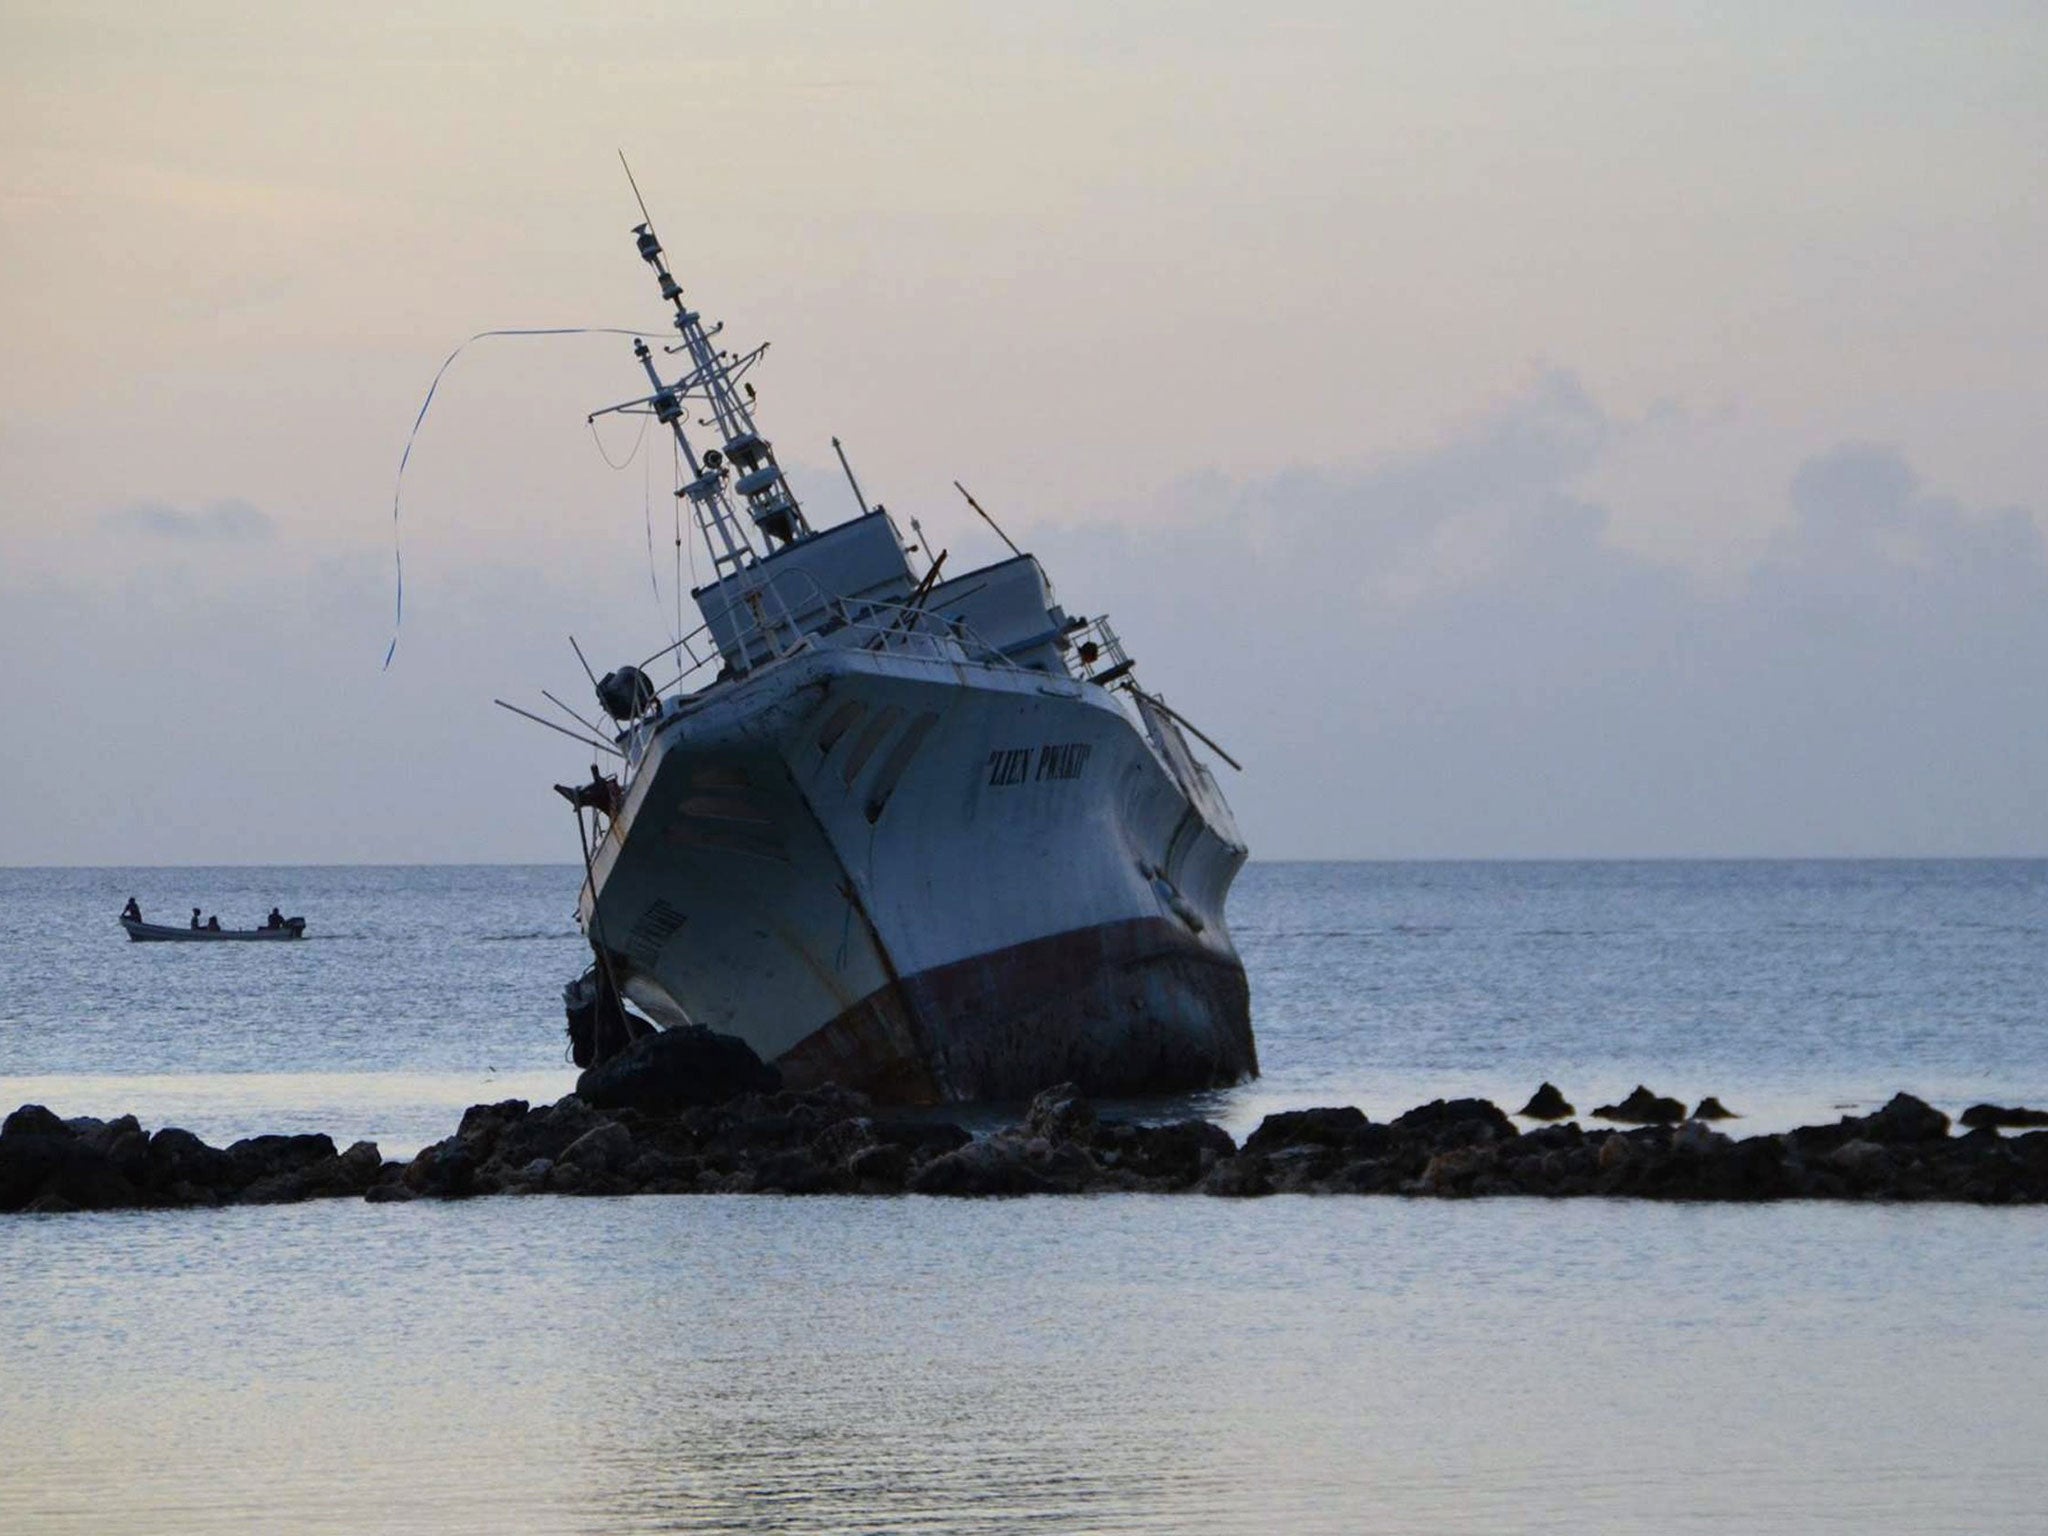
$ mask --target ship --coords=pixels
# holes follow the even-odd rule
[[[560,790],[576,807],[585,863],[577,918],[595,956],[584,990],[627,1002],[656,1027],[698,1026],[742,1039],[793,1088],[833,1082],[888,1104],[1018,1100],[1059,1082],[1102,1096],[1144,1096],[1224,1087],[1258,1073],[1246,975],[1225,919],[1226,896],[1248,852],[1212,770],[1192,742],[1237,767],[1213,740],[1145,687],[1108,618],[1067,612],[1043,567],[968,496],[1010,553],[959,573],[864,495],[838,439],[832,440],[858,512],[833,526],[814,526],[761,427],[751,373],[767,347],[734,353],[685,297],[649,218],[632,235],[672,315],[673,343],[632,342],[647,392],[591,414],[649,414],[676,442],[680,501],[710,557],[709,579],[691,593],[701,625],[643,661],[590,677],[608,721],[593,742],[617,754],[615,771]]]

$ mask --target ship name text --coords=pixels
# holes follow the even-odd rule
[[[1029,782],[1073,780],[1081,777],[1092,752],[1092,743],[1078,742],[998,749],[988,755],[987,782],[990,787],[1008,787]]]

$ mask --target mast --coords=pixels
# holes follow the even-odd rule
[[[650,221],[634,227],[637,250],[655,273],[662,297],[672,304],[679,343],[663,351],[687,357],[686,371],[666,382],[647,342],[635,339],[634,352],[652,389],[648,396],[594,413],[651,411],[672,432],[691,477],[675,494],[688,500],[713,561],[716,580],[744,572],[777,549],[811,537],[812,530],[753,414],[753,388],[741,380],[768,350],[766,342],[741,356],[714,346],[723,322],[706,327],[700,314],[686,304],[681,287],[669,269]],[[698,451],[686,430],[689,402],[700,402],[710,413],[695,424],[717,432],[718,444]]]

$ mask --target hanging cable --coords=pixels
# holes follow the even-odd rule
[[[492,337],[538,337],[580,335],[618,335],[640,339],[646,334],[645,329],[602,327],[558,327],[554,328],[513,328],[488,330],[474,334],[450,352],[433,377],[402,452],[395,479],[392,511],[394,548],[395,593],[393,633],[381,669],[388,671],[394,657],[403,618],[403,571],[400,532],[400,507],[403,479],[411,452],[443,376],[462,353],[475,342]]]
[[[657,613],[667,628],[668,619],[659,590],[657,565],[652,539],[651,510],[651,454],[643,462],[643,517],[650,587]],[[680,635],[671,634],[672,640],[680,640]]]
[[[630,465],[639,454],[644,441],[650,416],[642,415],[634,444],[624,459],[617,462],[612,461],[605,450],[593,416],[587,423],[600,456],[613,471],[622,471]]]
[[[674,508],[676,555],[676,566],[674,586],[676,605],[675,635],[679,644],[684,633],[681,578],[684,541],[680,525],[681,519],[682,499],[677,497]],[[679,484],[681,474],[680,450],[672,440],[672,474]],[[693,589],[698,585],[693,542],[689,547],[691,585]]]

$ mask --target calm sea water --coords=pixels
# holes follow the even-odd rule
[[[0,1226],[0,1529],[37,1531],[1218,1530],[2040,1531],[2048,1437],[2048,1211],[1802,1206],[1672,1209],[1622,1204],[1109,1198],[981,1205],[917,1200],[544,1200],[21,1218]],[[1243,1130],[1273,1106],[1352,1101],[1381,1116],[1438,1093],[1486,1093],[1512,1106],[1544,1077],[1587,1107],[1641,1082],[1687,1097],[1713,1091],[1765,1129],[1911,1089],[1954,1111],[1979,1096],[2048,1104],[2048,862],[1254,865],[1233,897],[1266,1076],[1255,1085],[1182,1103]],[[213,1137],[306,1126],[404,1151],[446,1133],[468,1101],[566,1092],[557,989],[580,966],[572,869],[0,871],[0,1101],[182,1123]],[[131,893],[152,916],[202,904],[235,924],[279,904],[310,919],[301,946],[131,946],[112,919]]]
[[[1711,1092],[1767,1130],[1873,1103],[1905,1088],[1955,1110],[1981,1096],[2048,1102],[2048,861],[1252,865],[1232,895],[1231,920],[1251,977],[1262,1079],[1185,1103],[1242,1133],[1272,1108],[1342,1101],[1384,1117],[1433,1096],[1482,1093],[1514,1109],[1541,1080],[1555,1080],[1583,1110],[1624,1095],[1638,1081],[1690,1100]],[[579,872],[565,867],[379,868],[0,871],[0,1102],[43,1097],[62,1112],[168,1117],[210,1137],[313,1128],[405,1153],[448,1133],[462,1106],[486,1097],[557,1098],[574,1084],[561,1026],[559,987],[587,962],[572,916]],[[291,946],[128,944],[113,918],[129,894],[151,915],[179,921],[196,902],[231,925],[254,925],[274,902],[309,919],[309,939]]]

